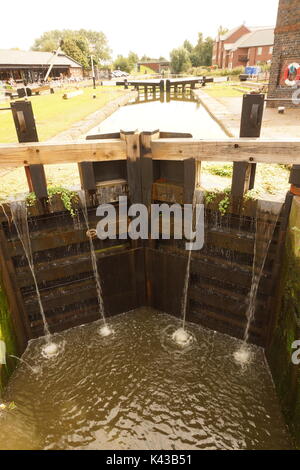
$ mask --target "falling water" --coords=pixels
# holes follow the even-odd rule
[[[243,343],[240,349],[235,353],[235,357],[238,362],[244,363],[248,362],[250,354],[245,345],[248,343],[250,327],[255,317],[255,309],[259,284],[262,276],[265,263],[268,252],[272,239],[282,205],[279,203],[272,203],[265,201],[258,201],[256,215],[256,231],[254,249],[254,254],[252,272],[252,279],[248,307],[246,312],[247,324],[244,335]]]
[[[25,201],[14,201],[10,203],[10,207],[13,221],[16,228],[17,233],[23,247],[34,282],[37,297],[41,315],[42,316],[45,338],[48,346],[51,347],[50,338],[51,336],[46,319],[39,289],[36,277],[34,266],[31,244],[29,233],[28,221],[27,214],[27,209]]]
[[[185,274],[183,291],[181,303],[182,327],[175,331],[172,337],[174,341],[183,346],[190,344],[193,338],[185,329],[186,321],[187,302],[189,285],[190,275],[190,269],[192,249],[192,245],[191,243],[188,252],[187,262]],[[203,203],[203,192],[197,190],[197,194],[194,193],[192,206],[192,213],[191,222],[190,233],[192,233],[192,228],[195,210],[196,206],[196,202],[199,204]],[[195,224],[196,230],[199,222],[199,219],[197,219]]]
[[[93,236],[88,236],[89,241],[90,245],[90,251],[92,264],[96,285],[97,295],[100,314],[103,321],[104,325],[101,329],[100,332],[102,336],[109,336],[112,332],[108,326],[106,322],[103,299],[101,284],[100,277],[98,269],[97,262],[93,240]],[[86,195],[84,190],[79,190],[78,195],[80,200],[85,221],[87,229],[87,232],[90,232],[90,228],[88,218],[88,214],[86,200]]]
[[[27,361],[22,358],[18,358],[20,357],[13,355],[11,355],[9,356],[15,359],[16,359],[27,366],[34,374],[37,374],[40,370],[41,369],[37,366],[31,366]]]

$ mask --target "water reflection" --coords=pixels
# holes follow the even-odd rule
[[[162,131],[183,132],[189,132],[196,138],[219,138],[224,137],[224,132],[215,120],[211,117],[203,106],[195,100],[190,90],[180,91],[168,93],[162,93],[158,90],[154,91],[150,90],[147,92],[140,92],[137,98],[114,113],[99,125],[89,131],[89,135],[104,133],[119,132],[120,129],[127,130],[139,129],[140,131],[158,129]]]

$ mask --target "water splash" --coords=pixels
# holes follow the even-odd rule
[[[34,374],[36,374],[40,372],[40,367],[38,366],[32,366],[26,361],[22,358],[17,357],[19,356],[12,355],[10,355],[8,356],[16,359],[27,366],[32,372]]]
[[[186,346],[190,344],[192,340],[192,336],[187,332],[185,328],[186,322],[187,302],[190,277],[190,270],[192,249],[192,245],[191,243],[188,251],[188,255],[186,268],[184,282],[183,292],[181,302],[182,327],[175,331],[171,338],[179,345],[182,346]],[[194,212],[195,214],[196,204],[200,204],[203,203],[204,195],[203,191],[195,191],[193,196],[192,209],[192,213],[190,230],[190,234],[192,234],[193,228]],[[199,222],[198,218],[195,222],[196,230]]]
[[[255,309],[259,284],[262,276],[265,263],[274,232],[282,206],[282,203],[273,203],[266,201],[257,201],[256,220],[256,229],[254,249],[254,254],[252,272],[252,279],[248,307],[246,313],[247,323],[244,335],[243,343],[240,348],[234,355],[236,361],[244,364],[250,361],[251,357],[251,353],[247,345],[249,338],[249,333],[251,325],[255,317]]]
[[[53,350],[51,351],[57,350],[57,346],[51,342],[51,334],[47,322],[36,277],[34,266],[31,243],[30,239],[28,221],[27,207],[25,201],[10,201],[10,207],[13,221],[16,228],[17,234],[19,238],[23,248],[34,283],[35,288],[39,307],[41,316],[43,321],[43,325],[46,344],[44,348],[49,348]]]
[[[86,195],[84,190],[79,190],[78,194],[81,204],[82,210],[86,225],[87,229],[87,235],[89,240],[92,265],[96,284],[97,295],[100,314],[103,321],[103,325],[99,331],[100,335],[104,337],[111,335],[113,332],[107,324],[105,316],[103,297],[101,284],[100,277],[98,269],[97,262],[93,240],[94,233],[94,229],[90,229],[88,218],[88,215],[86,199]]]

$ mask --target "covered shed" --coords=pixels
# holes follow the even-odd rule
[[[83,74],[82,67],[79,63],[65,54],[61,53],[54,57],[53,53],[49,52],[10,50],[0,50],[0,80],[5,80],[13,79],[16,81],[36,82],[44,78],[52,59],[53,63],[53,67],[50,76],[53,77],[76,77],[81,78]]]

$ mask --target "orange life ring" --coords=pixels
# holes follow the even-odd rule
[[[297,81],[300,80],[300,65],[297,63],[291,63],[285,68],[284,73],[284,81],[287,86],[295,86]],[[292,80],[290,80],[290,70],[292,66],[296,69],[296,75],[294,79]]]

